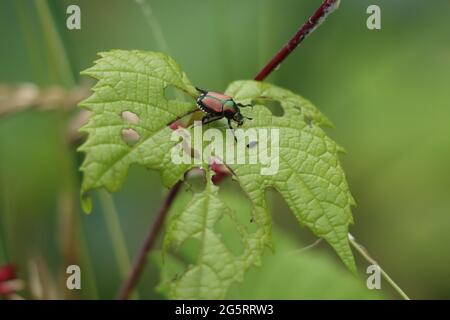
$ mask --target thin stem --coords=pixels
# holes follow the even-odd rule
[[[134,0],[140,7],[147,23],[149,26],[152,32],[159,50],[169,53],[169,47],[167,42],[162,31],[161,25],[153,13],[152,7],[144,0]]]
[[[72,71],[68,54],[58,33],[56,25],[51,13],[47,0],[35,0],[34,2],[37,10],[45,40],[47,45],[47,56],[49,64],[57,76],[60,83],[69,88],[73,88],[76,84],[76,80]],[[80,252],[80,259],[84,266],[83,270],[87,277],[87,283],[89,287],[88,291],[95,300],[98,296],[98,292],[95,280],[95,274],[91,260],[86,239],[85,231],[82,226],[82,222],[78,221],[77,226],[78,238],[78,242],[81,247]],[[74,192],[76,183],[73,175],[69,172],[68,179],[68,186],[65,186],[69,192]],[[77,219],[78,215],[73,216]]]
[[[340,3],[340,0],[324,0],[322,4],[316,11],[304,24],[290,40],[281,48],[279,52],[275,54],[268,64],[265,65],[257,75],[254,80],[262,81],[277,68],[296,47],[312,32],[325,20],[327,16],[337,9]]]
[[[294,250],[287,253],[289,255],[295,254],[299,254],[304,253],[304,252],[314,248],[319,245],[322,241],[324,239],[320,238],[319,238],[311,244],[299,249]]]
[[[120,274],[124,281],[131,270],[131,264],[122,228],[120,222],[118,214],[112,197],[107,191],[103,190],[99,190],[98,195],[100,203],[109,234],[112,242],[115,255],[116,261],[118,265]],[[134,299],[139,299],[139,296],[137,292],[132,293]]]
[[[220,12],[221,19],[222,23],[217,24],[214,29],[216,33],[215,41],[215,45],[219,50],[219,61],[221,61],[221,67],[223,71],[223,77],[224,83],[227,83],[234,79],[234,74],[235,68],[233,59],[232,44],[232,40],[228,31],[229,26],[231,21],[230,18],[230,11],[229,7],[228,2],[222,1],[215,1],[215,5],[212,9],[216,12]]]
[[[369,254],[365,248],[359,244],[351,234],[348,234],[349,242],[370,264],[378,266],[382,275],[385,279],[400,296],[405,300],[411,300],[408,296],[395,282],[384,270]]]
[[[41,85],[45,82],[43,82],[44,77],[42,75],[46,73],[46,72],[42,63],[42,53],[40,49],[38,37],[36,33],[36,29],[33,22],[33,15],[31,11],[27,8],[27,4],[23,1],[15,1],[17,16],[21,30],[23,36],[27,54],[32,69],[33,74],[33,78]]]
[[[118,293],[117,298],[123,300],[128,298],[132,290],[137,284],[145,263],[147,255],[152,248],[161,231],[168,212],[173,202],[181,188],[182,181],[180,180],[172,187],[167,195],[161,208],[160,209],[154,222],[151,226],[137,258],[133,266],[132,272]],[[272,60],[268,62],[264,68],[253,78],[258,81],[264,80],[297,46],[301,41],[319,25],[323,22],[327,15],[333,11],[338,7],[340,0],[325,0],[316,12],[303,26],[289,42],[276,54]],[[143,1],[139,0],[138,3]]]
[[[87,236],[85,228],[82,225],[82,221],[79,219],[78,235],[77,237],[79,242],[78,244],[80,248],[79,254],[80,256],[80,260],[83,266],[83,271],[86,278],[85,283],[88,284],[84,287],[88,287],[86,291],[89,292],[90,298],[96,300],[99,298],[99,291],[97,286],[95,273],[94,266],[92,262],[92,255],[89,249],[89,246],[87,240]]]
[[[154,14],[151,5],[147,1],[143,0],[135,0],[135,2],[140,8],[145,18],[145,20],[149,27],[156,42],[156,47],[157,45],[159,51],[162,51],[168,54],[171,53],[166,39],[162,30],[161,24],[157,18]],[[177,100],[183,100],[184,98],[183,94],[176,90],[174,94]]]
[[[144,267],[147,257],[148,252],[153,248],[155,243],[162,228],[168,212],[172,204],[182,185],[182,181],[180,180],[171,188],[162,205],[150,229],[140,250],[137,258],[133,266],[132,271],[129,277],[125,282],[117,295],[117,299],[122,300],[128,299],[129,295],[137,284]]]
[[[35,0],[35,4],[40,20],[44,36],[48,49],[49,66],[57,66],[52,69],[57,73],[62,84],[68,87],[73,87],[75,84],[75,79],[73,74],[71,68],[67,53],[58,34],[56,26],[51,14],[47,1]]]

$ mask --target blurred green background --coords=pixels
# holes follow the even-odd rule
[[[413,299],[450,299],[450,293],[450,113],[450,6],[447,0],[422,1],[418,0],[343,0],[340,8],[269,77],[268,81],[287,88],[311,100],[332,120],[336,127],[328,133],[349,152],[342,159],[351,189],[358,205],[354,210],[355,224],[350,231]],[[147,0],[143,6],[134,1],[98,0],[45,1],[1,0],[0,5],[0,84],[33,83],[43,88],[55,85],[71,88],[88,80],[78,73],[93,64],[97,52],[116,48],[166,51],[178,61],[191,80],[200,87],[221,91],[233,80],[252,78],[267,61],[319,5],[320,0],[191,0]],[[22,292],[25,297],[107,299],[113,298],[129,265],[129,259],[135,256],[165,192],[156,173],[133,167],[125,184],[112,198],[104,192],[94,193],[94,211],[89,217],[81,212],[78,198],[80,175],[77,169],[84,157],[76,151],[77,143],[67,143],[67,129],[77,110],[55,111],[28,110],[0,116],[0,263],[15,263],[28,288]],[[383,280],[381,292],[365,288],[367,263],[356,254],[360,271],[359,279],[349,274],[332,251],[323,243],[307,251],[298,250],[315,241],[307,229],[300,228],[279,196],[270,194],[274,222],[275,252],[268,250],[262,267],[251,270],[244,282],[233,287],[228,296],[233,298],[399,298]],[[164,298],[164,291],[155,290],[160,275],[161,255],[154,251],[139,286],[139,298]],[[70,292],[65,289],[65,267],[74,262],[82,268],[82,291]],[[367,30],[366,7],[377,3],[382,9],[382,30]],[[81,7],[81,30],[67,30],[66,9],[72,3]],[[245,202],[231,186],[224,186],[223,196],[243,215],[247,210]]]

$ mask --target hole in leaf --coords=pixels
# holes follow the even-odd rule
[[[140,137],[139,133],[133,129],[129,129],[123,129],[121,133],[122,137],[122,138],[129,146],[133,146],[139,141]]]
[[[193,169],[187,172],[185,176],[185,181],[187,185],[189,190],[195,193],[199,193],[203,191],[205,189],[206,185],[206,179],[205,172],[203,169],[197,168],[193,168]]]
[[[225,245],[230,252],[237,256],[242,254],[244,252],[244,248],[241,237],[235,224],[235,223],[228,213],[224,212],[220,220],[216,224],[214,229],[220,237],[220,239]]]
[[[179,249],[175,249],[174,253],[180,256],[183,260],[187,262],[188,266],[190,264],[195,264],[200,253],[201,246],[201,242],[197,239],[193,238],[188,238],[187,240],[183,242],[183,243]]]
[[[130,111],[125,111],[121,113],[121,116],[123,120],[128,122],[129,123],[134,124],[138,124],[140,119],[139,119],[138,115]]]
[[[298,239],[303,243],[312,243],[318,239],[308,228],[304,228],[304,226],[296,217],[289,207],[287,203],[278,190],[272,187],[267,187],[265,194],[270,212],[274,223],[279,226],[289,234]],[[300,233],[299,228],[302,228]]]
[[[280,102],[277,100],[266,98],[262,99],[256,99],[252,100],[252,104],[255,105],[262,105],[269,109],[273,115],[274,116],[278,117],[282,117],[284,114],[284,110]]]
[[[221,181],[219,192],[219,196],[222,201],[232,210],[236,213],[236,219],[239,224],[245,227],[248,232],[255,232],[257,228],[256,224],[252,222],[253,207],[251,202],[239,184],[239,183],[228,177]]]

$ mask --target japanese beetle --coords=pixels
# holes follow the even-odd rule
[[[242,115],[240,111],[240,107],[247,107],[252,106],[251,104],[245,105],[235,102],[232,97],[219,93],[210,91],[206,91],[199,88],[195,88],[202,94],[197,98],[197,105],[206,115],[202,119],[202,124],[206,124],[223,118],[227,119],[229,128],[232,129],[231,122],[232,121],[236,122],[240,127],[244,123],[244,119],[252,120],[252,118],[246,117]]]

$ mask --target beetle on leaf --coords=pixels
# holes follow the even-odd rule
[[[247,117],[241,114],[240,109],[242,107],[254,107],[250,104],[244,105],[240,103],[236,103],[232,97],[219,93],[210,91],[206,91],[200,88],[196,88],[201,94],[197,99],[197,105],[206,115],[202,119],[202,124],[206,124],[226,117],[228,124],[229,128],[233,130],[231,123],[231,121],[235,121],[239,127],[244,123],[244,119],[252,120],[252,118]]]

